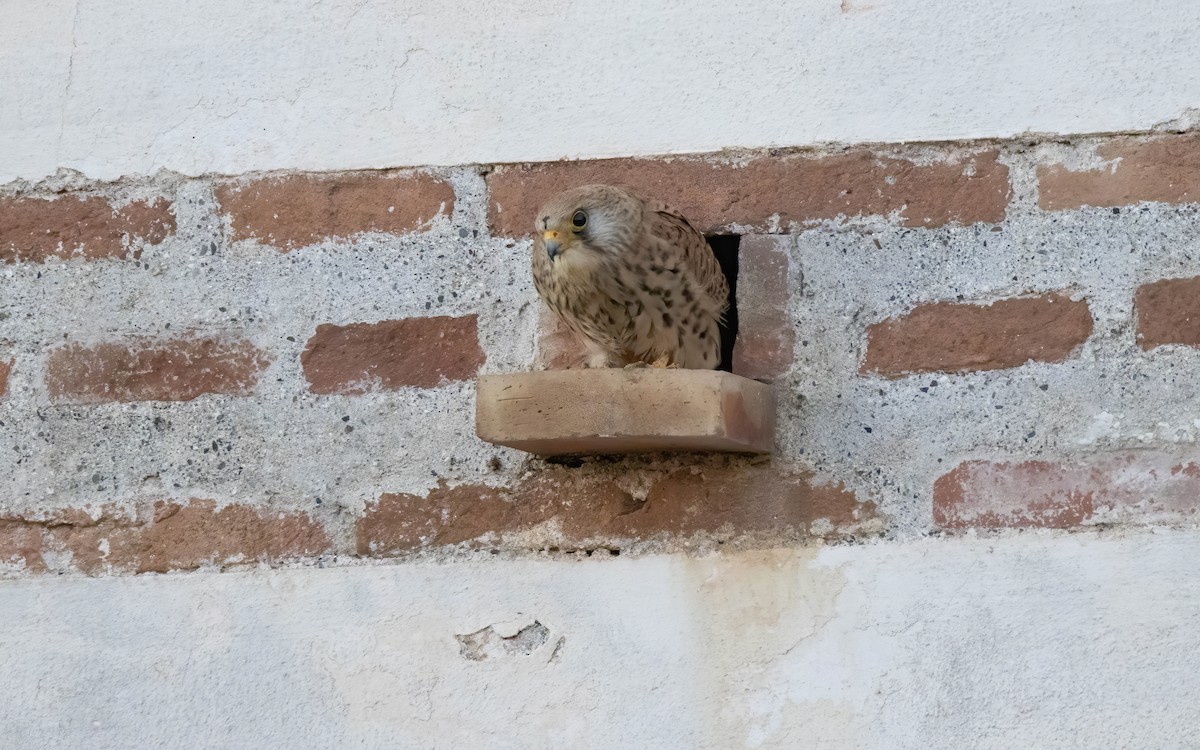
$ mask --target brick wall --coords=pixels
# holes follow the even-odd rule
[[[69,177],[0,191],[0,470],[10,479],[0,500],[0,566],[13,575],[61,572],[102,574],[487,551],[555,556],[969,533],[1017,533],[1005,529],[1194,524],[1200,501],[1200,221],[1200,137],[1177,134],[1046,142],[1014,141],[348,173],[134,178],[103,185]],[[776,382],[779,396],[778,452],[767,461],[723,456],[658,456],[551,463],[480,443],[472,434],[475,374],[564,365],[573,351],[540,308],[529,279],[527,230],[535,207],[555,190],[588,181],[624,182],[671,202],[709,233],[741,234],[736,372]]]

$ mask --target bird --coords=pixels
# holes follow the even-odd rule
[[[729,305],[729,285],[707,240],[679,211],[621,185],[588,184],[560,193],[545,203],[536,214],[531,271],[537,292],[555,314],[576,336],[588,351],[583,363],[588,368],[635,366],[690,369],[716,369],[721,361],[720,325]]]

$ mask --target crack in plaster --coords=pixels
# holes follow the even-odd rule
[[[75,54],[77,50],[77,30],[82,0],[76,0],[72,17],[71,36],[71,49],[68,62],[67,78],[60,110],[60,121],[55,148],[55,163],[61,162],[62,145],[64,137],[67,111],[74,79],[73,70]]]

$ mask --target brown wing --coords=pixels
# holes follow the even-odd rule
[[[691,270],[699,284],[715,303],[719,315],[723,315],[728,305],[729,290],[727,281],[711,248],[702,234],[692,226],[682,214],[661,202],[649,200],[647,204],[647,224],[651,233],[680,255],[680,260]]]

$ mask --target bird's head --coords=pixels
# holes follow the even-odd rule
[[[552,264],[566,263],[570,265],[591,263],[619,253],[640,223],[643,201],[634,193],[624,188],[606,185],[585,185],[560,194],[545,204],[538,212],[535,219],[535,252],[542,252]]]

